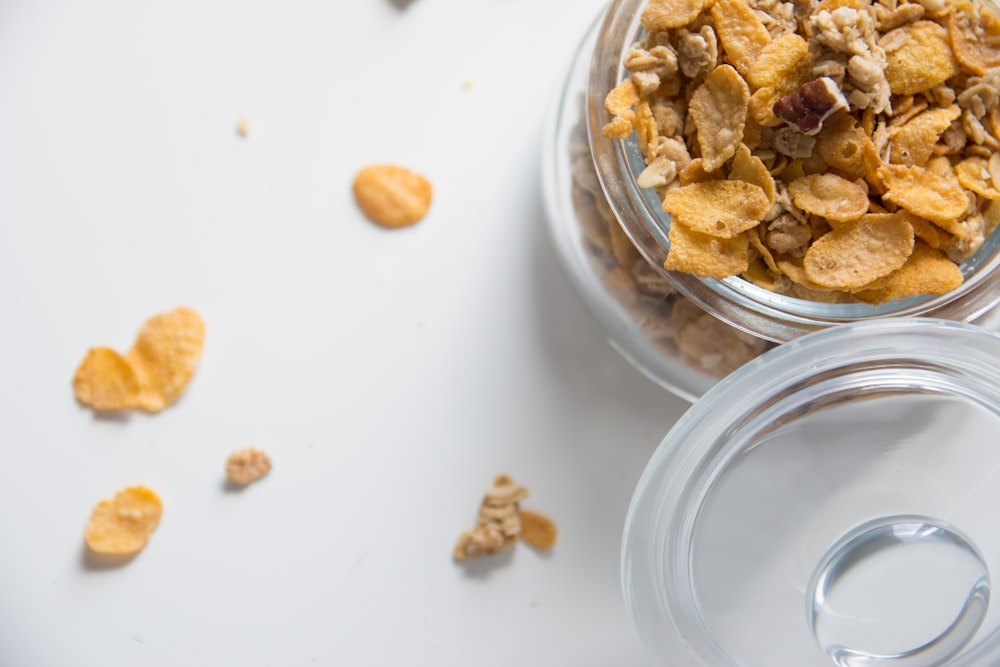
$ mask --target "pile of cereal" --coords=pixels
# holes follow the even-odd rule
[[[914,2],[855,0],[650,0],[640,17],[646,33],[624,59],[630,76],[607,95],[606,108],[614,117],[604,128],[605,136],[625,139],[634,133],[647,165],[637,179],[640,187],[657,189],[672,220],[666,268],[705,277],[739,276],[767,289],[805,299],[880,303],[917,294],[943,294],[963,281],[959,265],[979,249],[1000,219],[1000,43],[1000,21],[981,1],[921,0]]]

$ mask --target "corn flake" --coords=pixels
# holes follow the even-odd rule
[[[955,165],[955,170],[958,180],[963,187],[987,199],[993,200],[1000,199],[1000,192],[993,183],[989,168],[989,163],[986,159],[979,157],[970,157]]]
[[[892,142],[892,148],[890,159],[891,163],[906,165],[924,165],[933,153],[934,146],[939,140],[942,134],[961,113],[957,105],[941,107],[922,112],[903,124],[889,130],[889,137]]]
[[[818,215],[831,221],[844,222],[858,219],[868,211],[869,201],[866,189],[856,183],[830,173],[803,176],[789,183],[788,190],[796,206],[807,213]]]
[[[645,30],[649,32],[661,31],[674,28],[681,28],[692,22],[701,12],[704,7],[704,0],[651,0],[644,9],[641,16],[641,22]]]
[[[96,553],[108,555],[130,555],[139,552],[146,544],[159,523],[162,513],[162,501],[154,491],[142,486],[132,486],[119,491],[113,498],[100,501],[94,508],[84,533],[85,542],[90,549]]]
[[[918,21],[908,26],[896,29],[885,34],[887,64],[885,74],[893,94],[902,95],[916,94],[930,89],[944,82],[957,72],[957,66],[948,37],[948,30],[933,21]]]
[[[814,242],[807,251],[803,259],[803,267],[808,279],[824,287],[841,290],[851,290],[860,288],[902,267],[913,250],[914,242],[913,229],[903,216],[881,216],[874,220],[863,218],[855,223],[834,229]]]
[[[357,172],[353,182],[353,193],[358,206],[367,218],[378,225],[389,228],[399,228],[415,224],[424,218],[430,209],[432,197],[432,185],[428,179],[404,167],[395,165],[370,165]]]
[[[181,307],[171,311],[155,316],[146,321],[127,357],[139,376],[142,390],[137,406],[148,411],[158,411],[176,401],[180,396],[193,376],[200,358],[204,341],[205,329],[201,317],[192,309]]]
[[[1000,65],[1000,21],[991,11],[982,11],[970,2],[960,2],[952,12],[949,20],[948,35],[956,59],[965,70],[976,75],[984,75],[989,69]]]
[[[810,58],[808,42],[796,33],[785,33],[762,48],[755,59],[751,62],[746,72],[746,79],[750,86],[757,88],[772,86],[780,89],[788,87],[791,82],[797,82],[802,71],[810,64]]]
[[[80,402],[100,411],[116,411],[131,408],[137,404],[141,390],[138,377],[132,366],[127,359],[112,349],[104,347],[90,349],[76,371],[73,381],[75,395]]]
[[[689,112],[695,124],[704,168],[708,171],[714,171],[731,158],[742,141],[750,93],[746,83],[735,69],[728,65],[723,65],[714,69],[693,94],[690,101]]]
[[[760,158],[752,154],[750,150],[745,144],[741,144],[737,149],[733,158],[728,176],[728,180],[740,180],[760,187],[765,192],[769,205],[773,205],[776,199],[776,185],[774,179]]]
[[[943,226],[951,232],[950,225],[959,219],[968,206],[968,201],[958,181],[939,175],[925,167],[884,164],[878,171],[886,185],[886,191],[883,195],[883,200],[892,202],[917,215]]]
[[[744,75],[752,68],[754,60],[771,41],[771,37],[761,20],[743,0],[719,0],[711,7],[711,13],[719,39],[726,54],[737,70]]]
[[[945,294],[963,283],[962,271],[942,251],[932,248],[921,241],[917,241],[910,256],[902,267],[882,280],[879,287],[856,292],[856,296],[863,301],[874,304],[884,303],[916,295]]]
[[[747,234],[741,234],[734,237],[724,239],[697,232],[674,220],[671,225],[668,238],[670,244],[664,268],[693,274],[703,278],[713,277],[719,279],[739,274],[747,270],[749,263],[749,243]]]
[[[675,220],[697,232],[723,238],[732,238],[757,225],[770,207],[765,191],[756,185],[736,180],[713,180],[694,183],[667,191],[663,201],[663,210],[670,214]]]

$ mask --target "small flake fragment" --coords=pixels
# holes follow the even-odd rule
[[[162,501],[154,491],[143,486],[132,486],[119,491],[113,498],[100,501],[94,508],[84,532],[85,543],[95,553],[118,556],[135,554],[143,549],[159,522],[162,514]]]

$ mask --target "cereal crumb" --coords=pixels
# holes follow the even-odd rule
[[[156,529],[162,514],[162,501],[154,491],[142,486],[131,486],[120,491],[111,499],[101,500],[94,508],[84,532],[85,543],[95,553],[118,556],[135,554],[142,550],[152,533]]]
[[[248,136],[250,129],[250,122],[247,117],[243,116],[238,119],[235,126],[235,131],[239,136],[244,138]]]
[[[226,475],[230,482],[244,486],[258,480],[267,474],[272,466],[270,459],[266,453],[256,448],[244,448],[234,452],[228,457],[226,465]]]
[[[432,196],[432,185],[426,178],[403,167],[394,165],[374,165],[363,168],[356,176],[353,185],[354,196],[363,213],[374,223],[390,228],[398,228],[412,225],[424,218],[430,207]]]
[[[487,490],[481,503],[476,527],[461,534],[454,548],[454,559],[460,560],[494,554],[512,546],[517,540],[521,532],[519,502],[528,496],[527,489],[514,483],[508,475],[500,475],[495,478],[493,487]]]

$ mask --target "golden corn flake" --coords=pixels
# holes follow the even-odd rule
[[[266,475],[272,467],[270,459],[266,453],[261,450],[252,447],[238,450],[234,452],[228,457],[225,468],[228,480],[234,484],[244,486],[256,481]]]
[[[704,168],[708,171],[714,171],[731,158],[742,141],[750,93],[747,84],[735,69],[728,65],[722,65],[712,71],[691,97],[689,111],[696,128]]]
[[[204,341],[205,330],[203,322],[198,313],[189,308],[181,307],[153,317],[146,321],[127,357],[139,376],[142,390],[137,406],[148,411],[158,411],[176,401],[183,392],[193,375],[200,359]]]
[[[774,179],[760,158],[752,154],[750,150],[745,144],[741,144],[737,149],[733,158],[728,179],[743,181],[760,187],[764,192],[769,204],[773,205],[776,199],[776,185]]]
[[[670,214],[675,220],[697,232],[723,238],[732,238],[757,225],[771,206],[763,189],[753,184],[735,180],[709,180],[669,190],[663,199],[663,210]]]
[[[631,78],[624,80],[608,93],[605,99],[605,106],[608,112],[614,116],[619,116],[626,113],[636,104],[640,101],[638,90]]]
[[[870,142],[861,128],[857,126],[856,122],[851,116],[844,116],[832,123],[825,125],[818,136],[816,148],[823,161],[830,166],[853,178],[859,178],[865,176],[864,153],[864,145],[866,140]]]
[[[701,158],[695,158],[678,172],[678,181],[681,186],[684,186],[700,182],[716,180],[721,180],[724,176],[723,172],[720,170],[710,172],[705,169]]]
[[[432,198],[432,185],[426,178],[406,168],[395,165],[373,165],[364,168],[356,175],[353,184],[353,191],[357,204],[368,219],[381,226],[391,228],[398,228],[412,225],[424,218],[429,210]]]
[[[953,236],[938,226],[925,219],[909,214],[907,220],[913,228],[915,236],[923,241],[932,248],[937,249],[947,249],[952,240]]]
[[[683,27],[692,22],[700,13],[704,6],[704,0],[650,0],[641,15],[641,22],[645,30],[651,32]]]
[[[746,72],[746,81],[754,88],[769,86],[782,89],[798,81],[800,74],[810,63],[809,47],[805,39],[795,33],[784,33],[772,42],[763,47],[757,56],[750,64]]]
[[[883,199],[894,203],[918,216],[923,217],[948,229],[963,213],[968,205],[968,201],[957,179],[953,180],[934,173],[930,170],[919,166],[906,166],[886,164],[879,169],[879,173],[886,185],[886,191],[883,195]]]
[[[139,380],[132,366],[126,358],[110,348],[100,347],[89,350],[75,373],[73,384],[75,395],[80,402],[101,411],[116,411],[131,408],[137,404],[140,393]]]
[[[752,67],[755,59],[772,40],[762,21],[747,4],[741,0],[719,0],[711,7],[711,15],[714,21],[716,32],[724,50],[729,59],[740,73],[745,75]]]
[[[119,491],[114,498],[100,501],[94,508],[84,533],[85,542],[90,549],[96,553],[108,555],[129,555],[137,553],[145,546],[160,520],[162,513],[162,501],[155,492],[143,486],[132,486]]]
[[[668,239],[670,244],[664,268],[692,274],[704,278],[723,278],[739,274],[747,270],[749,263],[749,243],[747,234],[741,234],[732,238],[720,238],[697,232],[674,220],[671,224]]]
[[[971,2],[960,2],[952,12],[949,21],[948,34],[954,54],[962,68],[975,75],[984,75],[990,69],[1000,65],[1000,20],[991,11],[983,11]]]
[[[946,107],[940,107],[920,113],[904,124],[889,130],[889,137],[892,143],[890,161],[895,164],[912,165],[924,165],[933,153],[934,146],[939,140],[943,132],[948,129],[961,112],[957,104]]]
[[[602,127],[602,136],[608,138],[625,139],[631,135],[634,125],[634,112],[629,111],[627,116],[617,116]]]
[[[986,159],[979,157],[970,157],[954,165],[958,180],[963,187],[987,199],[993,200],[1000,199],[1000,191],[994,185],[989,169],[989,163]]]
[[[868,211],[869,201],[866,189],[856,183],[830,173],[804,176],[795,180],[788,184],[788,190],[798,208],[808,213],[821,216],[831,221],[844,222],[858,219]]]
[[[808,278],[822,287],[840,290],[851,290],[860,288],[902,267],[911,253],[914,245],[913,229],[903,216],[881,216],[874,221],[863,218],[855,223],[834,229],[814,242],[804,254],[803,267]]]
[[[195,372],[201,353],[204,340],[204,325],[199,315],[190,308],[180,307],[172,311],[155,316],[144,323],[131,350],[124,356],[108,348],[94,348],[89,351],[76,371],[73,382],[75,394],[80,402],[102,411],[138,408],[149,411],[159,411],[179,398]]]
[[[554,546],[557,536],[557,528],[554,522],[544,515],[528,510],[521,510],[520,514],[521,524],[521,537],[529,545],[537,549],[546,550]]]
[[[910,256],[902,267],[882,280],[878,288],[858,292],[856,296],[863,301],[874,304],[882,303],[917,295],[944,294],[960,286],[963,281],[962,270],[940,250],[932,248],[920,241],[917,241]]]
[[[930,89],[944,82],[957,72],[957,66],[948,37],[948,30],[933,21],[918,21],[908,26],[891,31],[885,35],[887,64],[885,72],[892,93],[899,95],[907,95],[916,94]]]

